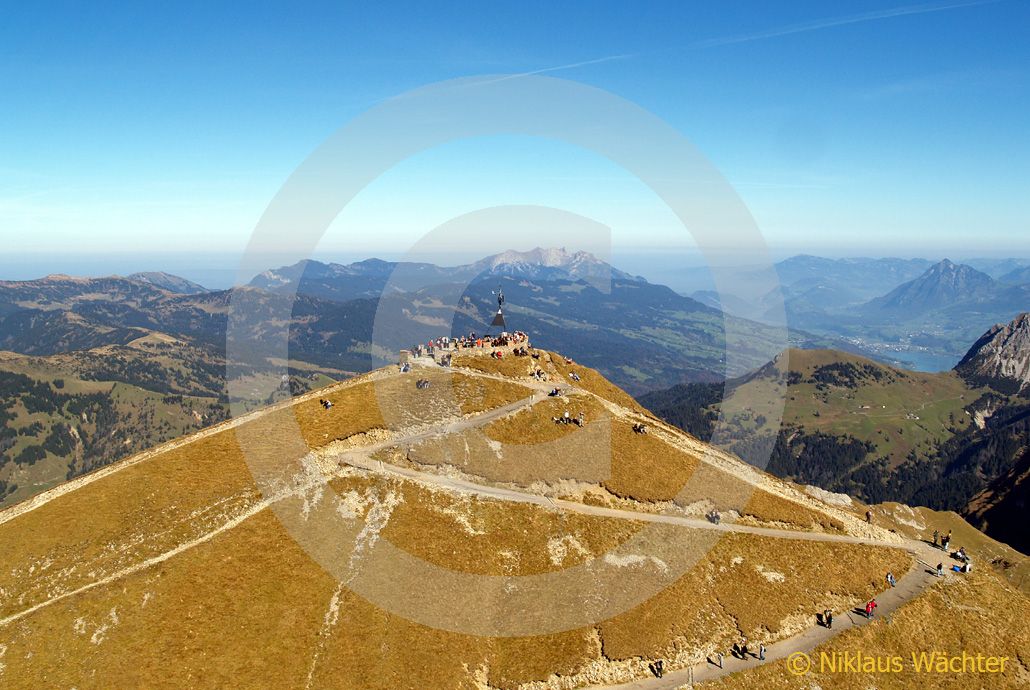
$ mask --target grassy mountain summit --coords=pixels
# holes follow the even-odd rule
[[[781,429],[776,427],[773,411],[754,405],[726,420],[721,437],[729,449],[747,458],[759,451],[771,456],[768,467],[773,474],[877,502],[890,500],[959,512],[992,535],[1026,551],[1030,543],[1013,518],[1027,504],[1023,487],[1030,408],[1022,396],[1028,352],[1027,317],[1023,314],[1010,324],[993,327],[973,346],[956,370],[932,374],[903,370],[848,353],[829,350],[791,350],[750,376],[723,385],[683,385],[641,397],[641,401],[666,419],[703,438],[712,436],[723,400],[775,401],[777,386],[787,386]]]
[[[868,524],[859,506],[827,502],[757,470],[657,420],[595,371],[544,350],[536,357],[459,352],[450,368],[419,359],[409,373],[390,367],[313,392],[94,472],[0,513],[0,542],[6,566],[0,574],[0,680],[7,686],[146,687],[572,688],[654,678],[647,666],[661,659],[670,672],[704,671],[704,658],[745,636],[784,653],[826,607],[843,612],[877,594],[886,606],[902,607],[944,587],[912,559],[928,547],[889,530],[895,523]],[[571,573],[586,590],[535,586]],[[583,426],[551,421],[564,408],[585,413]],[[1023,641],[1019,630],[1013,639],[998,637],[998,654]],[[887,569],[899,575],[899,590],[884,593]],[[1009,592],[985,559],[982,576]],[[599,448],[609,448],[605,468],[590,465]],[[303,541],[311,524],[331,539]],[[601,597],[587,595],[591,583],[606,583]],[[703,518],[714,507],[723,514],[719,525]],[[282,432],[295,424],[299,437]]]
[[[972,389],[955,373],[934,374],[906,371],[855,354],[833,350],[805,350],[792,348],[758,371],[727,384],[724,392],[729,396],[783,382],[789,387],[783,418],[784,425],[802,425],[818,431],[840,431],[863,441],[883,443],[886,454],[898,465],[913,448],[925,446],[928,438],[938,438],[951,423],[962,425],[969,422],[953,416],[971,401]],[[686,385],[641,397],[643,403],[663,412],[692,390]],[[711,434],[714,418],[709,415],[690,431],[705,436]],[[729,424],[744,431],[760,428],[762,424],[747,424],[742,420],[729,420]],[[755,418],[771,411],[753,409]],[[722,396],[722,387],[717,385],[713,390]],[[771,405],[775,399],[766,394]]]

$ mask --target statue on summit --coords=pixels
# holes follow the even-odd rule
[[[504,330],[506,330],[506,325],[503,313],[504,297],[501,287],[499,286],[497,291],[492,294],[498,295],[497,296],[498,307],[497,312],[490,326],[499,326]]]

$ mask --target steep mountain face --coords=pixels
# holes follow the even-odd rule
[[[990,297],[996,286],[995,281],[989,276],[968,266],[955,264],[945,259],[928,270],[916,279],[899,286],[882,297],[870,301],[866,306],[866,312],[906,314],[918,314],[951,306],[958,302],[966,302]]]
[[[197,294],[208,292],[208,289],[190,280],[164,272],[138,272],[128,276],[129,280],[146,283],[176,294]]]
[[[955,368],[966,380],[976,385],[988,385],[996,390],[1007,393],[1026,393],[1030,388],[1030,313],[1023,313],[1011,322],[994,326],[979,339]]]
[[[1023,446],[1015,449],[1015,459],[1009,470],[972,498],[962,512],[963,517],[971,524],[998,540],[1011,545],[1024,553],[1030,553],[1030,532],[1026,528],[1026,518],[1030,505],[1030,439],[1024,429],[1021,440]]]

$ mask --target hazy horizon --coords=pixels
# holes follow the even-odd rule
[[[207,255],[134,253],[127,252],[98,255],[80,254],[0,257],[0,281],[19,281],[40,279],[49,275],[66,275],[95,278],[144,272],[164,272],[181,277],[213,290],[226,289],[236,284],[242,254],[219,253]],[[677,253],[659,250],[628,252],[613,248],[611,256],[605,257],[615,268],[643,277],[652,283],[667,285],[678,291],[686,293],[711,286],[697,284],[710,282],[707,278],[685,280],[683,271],[707,273],[709,264],[699,251]],[[443,257],[439,253],[421,256],[408,253],[381,251],[347,253],[315,253],[310,259],[326,263],[348,264],[369,259],[389,261],[424,261],[442,266],[463,265],[507,249],[527,250],[532,248],[511,246],[485,252],[449,252]],[[965,255],[881,255],[869,254],[827,255],[809,252],[778,251],[772,248],[769,257],[776,262],[800,256],[812,256],[834,260],[861,259],[887,259],[940,261],[946,259],[959,263],[1013,260],[1030,264],[1030,255],[989,254],[984,252]],[[735,255],[728,254],[715,265],[735,268],[745,268],[759,264],[746,261],[734,261]],[[280,264],[269,263],[264,270],[282,268]],[[569,246],[569,251],[576,251],[577,247]]]

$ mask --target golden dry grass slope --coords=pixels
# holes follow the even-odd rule
[[[768,642],[790,638],[811,625],[813,611],[851,607],[882,591],[887,569],[901,575],[918,566],[904,537],[805,494],[652,419],[612,385],[581,367],[577,386],[563,357],[544,352],[541,358],[456,358],[453,370],[418,361],[413,371],[379,370],[117,464],[0,513],[0,687],[152,688],[570,688],[647,678],[647,664],[661,657],[671,669],[695,664],[743,635]],[[586,416],[584,427],[553,422],[567,407]],[[1015,590],[1007,588],[996,599],[967,600],[989,613]],[[718,527],[699,517],[713,506],[725,511]],[[545,395],[558,379],[566,390],[560,398]],[[547,373],[546,382],[530,375],[534,364]],[[584,620],[560,612],[598,611]],[[539,600],[522,597],[542,582]],[[631,425],[644,422],[650,433],[635,433]],[[965,603],[963,589],[948,592]]]

